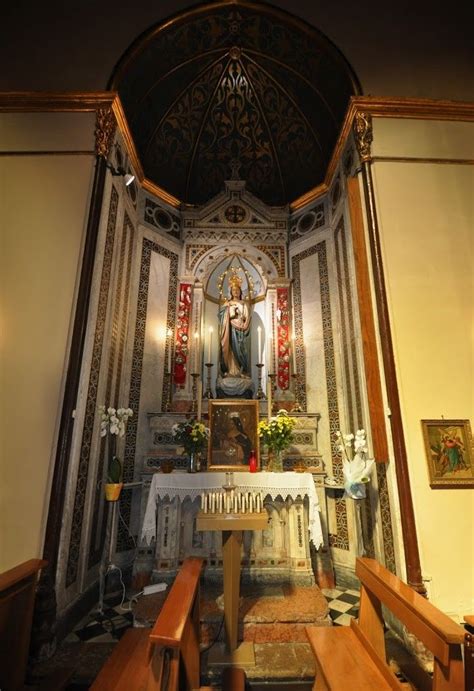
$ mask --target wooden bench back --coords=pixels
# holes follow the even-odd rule
[[[359,637],[363,637],[377,656],[385,662],[385,646],[382,604],[386,606],[406,627],[418,639],[434,654],[433,690],[464,689],[461,647],[464,642],[464,629],[375,560],[363,557],[356,560],[356,574],[361,582],[361,596],[358,622],[353,625]]]
[[[200,623],[199,606],[199,581],[204,559],[189,557],[184,561],[168,594],[161,611],[149,636],[151,651],[151,661],[149,675],[149,688],[156,688],[168,691],[177,691],[182,688],[198,690],[200,685],[199,630]]]
[[[36,585],[39,571],[46,566],[47,562],[39,559],[31,559],[5,572],[0,575],[0,689],[18,689],[23,687],[28,656]]]

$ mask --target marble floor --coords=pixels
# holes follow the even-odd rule
[[[352,617],[357,616],[358,592],[354,590],[331,589],[323,590],[282,586],[253,587],[250,592],[243,587],[241,610],[243,621],[241,636],[244,640],[253,640],[255,644],[256,665],[248,674],[250,688],[254,691],[290,688],[311,689],[314,672],[313,658],[303,629],[309,622],[324,625],[348,625]],[[146,618],[154,619],[158,603],[164,601],[166,593],[138,598],[138,602],[122,601],[118,598],[108,598],[102,611],[92,610],[62,643],[53,659],[33,669],[33,679],[38,679],[60,666],[71,667],[72,672],[67,691],[83,691],[88,688],[116,643],[134,620],[139,625],[147,625]],[[203,647],[209,648],[215,640],[222,640],[222,631],[218,631],[222,618],[222,598],[214,587],[202,589],[202,615]],[[219,674],[207,666],[208,651],[204,651],[202,661],[208,683],[217,683]]]

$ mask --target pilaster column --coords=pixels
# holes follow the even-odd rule
[[[74,411],[76,406],[87,325],[99,226],[102,208],[106,169],[106,159],[110,151],[116,128],[116,122],[112,107],[98,108],[96,115],[95,142],[96,155],[94,176],[78,292],[65,384],[56,451],[54,468],[43,552],[43,557],[48,563],[41,573],[35,604],[31,641],[31,654],[34,660],[49,658],[56,650],[57,623],[56,578],[62,521],[63,517],[71,447],[74,425]]]
[[[408,582],[417,592],[425,594],[426,592],[422,579],[415,520],[402,421],[387,300],[378,222],[372,174],[371,144],[373,140],[372,119],[369,113],[357,112],[353,124],[354,136],[361,163],[362,180],[366,210],[371,260],[375,294],[378,316],[378,323],[387,394],[390,411],[390,423],[394,448],[395,465],[400,503],[400,513]]]

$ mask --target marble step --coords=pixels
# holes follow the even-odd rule
[[[281,643],[289,641],[306,643],[305,626],[309,624],[325,626],[331,625],[326,598],[317,586],[307,587],[295,586],[290,584],[252,585],[247,584],[242,587],[239,614],[239,639],[256,643]],[[224,640],[223,611],[223,595],[218,587],[213,585],[201,587],[201,642],[203,646],[209,645],[215,640]],[[167,593],[157,593],[142,597],[134,606],[134,626],[151,626],[156,619]]]

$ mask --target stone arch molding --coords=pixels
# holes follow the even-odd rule
[[[195,279],[202,284],[206,299],[217,302],[219,297],[210,290],[209,282],[214,280],[220,266],[225,267],[231,264],[234,259],[242,261],[244,266],[249,263],[254,269],[254,274],[258,279],[258,283],[254,279],[255,289],[251,300],[255,302],[265,298],[269,284],[278,279],[278,270],[272,258],[265,253],[264,248],[253,247],[242,243],[236,243],[229,246],[218,248],[214,247],[205,252],[195,265],[194,272]]]

